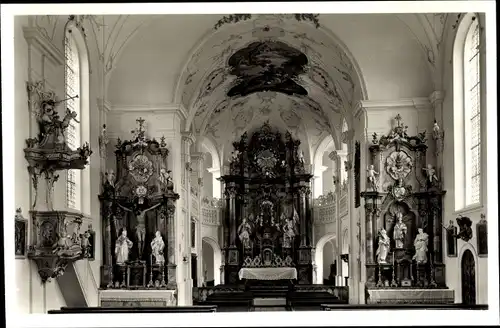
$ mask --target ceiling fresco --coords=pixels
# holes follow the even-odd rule
[[[300,21],[285,15],[255,15],[258,19],[246,19],[230,26],[220,26],[192,56],[181,79],[180,100],[190,112],[188,123],[198,135],[207,135],[220,145],[228,144],[251,126],[267,120],[295,134],[301,134],[316,145],[325,133],[340,136],[341,123],[356,99],[361,99],[361,88],[353,64],[347,55],[335,41],[311,21]]]
[[[260,91],[275,91],[284,93],[290,95],[307,95],[307,91],[301,86],[294,81],[299,75],[304,73],[308,60],[305,54],[298,50],[278,41],[261,41],[252,43],[246,47],[237,51],[229,58],[228,65],[231,67],[230,74],[237,76],[236,84],[231,88],[227,94],[229,97],[238,96],[245,96],[252,93]]]

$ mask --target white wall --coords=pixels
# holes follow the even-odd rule
[[[29,221],[28,242],[32,237],[31,230],[33,229],[29,213],[30,207],[34,200],[30,177],[26,169],[27,163],[24,157],[25,140],[30,137],[34,137],[38,131],[35,120],[28,112],[28,95],[26,89],[26,81],[36,82],[45,79],[46,89],[54,90],[59,99],[64,99],[64,66],[60,63],[56,63],[48,59],[46,53],[38,47],[28,44],[23,32],[23,27],[32,26],[32,21],[36,17],[17,16],[14,20],[15,84],[15,187],[15,197],[16,207],[21,207],[24,215]],[[57,309],[66,305],[57,282],[53,281],[42,285],[36,264],[28,259],[17,259],[15,263],[16,267],[16,281],[18,309],[22,313],[42,313],[52,309]],[[90,89],[88,94],[80,101],[87,102],[90,108],[90,116],[81,119],[91,127],[86,132],[91,135],[91,139],[84,138],[83,142],[89,141],[93,152],[90,165],[87,169],[86,191],[84,199],[86,209],[84,214],[93,217],[97,217],[99,213],[99,208],[97,196],[99,185],[98,136],[99,116],[92,113],[96,110],[95,93]],[[96,237],[96,261],[90,263],[90,271],[85,259],[76,266],[77,273],[82,281],[89,305],[97,305],[97,285],[99,281],[100,237]],[[63,43],[64,27],[67,21],[67,16],[60,16],[50,23],[39,21],[39,30],[55,31],[47,39],[47,43],[57,48],[61,53],[61,62],[64,54]],[[54,209],[65,210],[65,189],[66,172],[62,171],[59,179],[54,188]],[[100,232],[100,226],[98,220],[86,220],[81,230],[86,230],[88,223],[92,223],[94,231]],[[84,79],[91,85],[95,78],[87,74]],[[43,179],[40,188],[45,188]],[[63,105],[57,108],[61,113]],[[40,197],[37,202],[44,202]]]
[[[448,257],[446,251],[446,243],[442,243],[445,248],[443,252],[446,268],[446,282],[449,288],[455,290],[455,302],[462,302],[461,281],[461,256],[466,249],[470,249],[474,257],[476,265],[476,303],[481,304],[488,304],[488,290],[487,286],[488,276],[488,257],[481,258],[477,256],[477,236],[476,225],[482,213],[486,214],[487,209],[486,198],[486,184],[488,180],[488,173],[486,169],[486,152],[483,152],[482,171],[483,178],[482,183],[483,203],[479,206],[465,210],[455,211],[455,191],[463,190],[455,185],[455,165],[452,165],[454,157],[454,124],[453,120],[454,110],[453,98],[454,100],[453,79],[455,78],[453,70],[453,47],[457,30],[453,29],[451,21],[446,27],[444,47],[443,66],[443,85],[444,97],[442,107],[442,112],[437,115],[442,121],[442,129],[444,133],[443,165],[442,176],[444,188],[447,192],[444,201],[444,216],[443,221],[447,223],[452,220],[456,223],[456,218],[459,214],[471,218],[473,231],[473,238],[467,242],[458,239],[458,257]],[[484,100],[481,109],[483,117],[481,121],[481,140],[486,142],[488,133],[486,129],[486,116],[487,110]],[[481,81],[484,87],[486,67],[483,63]],[[485,90],[483,86],[483,100]]]

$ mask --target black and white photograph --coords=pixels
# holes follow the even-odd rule
[[[27,327],[67,327],[70,313],[92,319],[71,321],[75,326],[148,325],[150,316],[165,326],[207,325],[375,325],[388,318],[411,325],[498,324],[498,214],[496,96],[496,17],[494,1],[460,1],[328,2],[274,3],[155,3],[2,5],[2,98],[5,228],[14,241],[5,240],[7,282],[7,312],[21,315],[6,320]],[[7,222],[15,211],[15,224]]]

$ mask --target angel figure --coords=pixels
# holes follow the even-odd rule
[[[377,257],[377,261],[379,264],[386,263],[386,258],[389,252],[390,248],[390,240],[385,229],[381,229],[379,232],[379,238],[378,242],[379,244],[378,248],[376,252]]]
[[[171,171],[172,170],[166,170],[165,168],[161,168],[160,171],[160,183],[161,181],[162,185],[166,185],[165,186],[169,183],[167,182],[171,182],[172,179],[170,175]]]
[[[300,150],[298,156],[299,162],[303,164],[305,163],[304,154],[302,150]]]
[[[429,184],[432,184],[434,181],[437,182],[439,181],[436,175],[436,171],[434,167],[430,164],[427,164],[427,168],[422,169],[426,172]]]
[[[367,170],[368,174],[368,180],[372,187],[374,191],[377,191],[377,184],[376,175],[380,174],[374,170],[374,165],[370,165]]]

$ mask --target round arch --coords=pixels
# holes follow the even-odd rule
[[[336,234],[334,233],[329,233],[320,238],[316,244],[315,251],[315,256],[314,254],[316,269],[316,283],[321,284],[323,283],[324,276],[323,273],[323,264],[324,266],[323,259],[324,247],[328,241],[336,241]],[[334,250],[338,252],[337,248],[334,243],[332,243]]]
[[[475,279],[476,293],[475,297],[478,301],[478,293],[479,289],[476,287],[480,286],[478,284],[479,275],[478,268],[479,266],[477,253],[474,247],[471,243],[467,242],[461,247],[458,258],[458,270],[456,270],[457,278],[457,295],[456,299],[459,299],[462,303],[462,290],[461,286],[462,276],[462,269],[461,269],[463,257],[466,251],[470,251],[473,256],[475,264]]]
[[[221,250],[220,246],[216,240],[210,237],[203,237],[202,240],[202,254],[203,256],[203,242],[205,242],[212,248],[213,254],[213,269],[214,285],[216,285],[220,284],[220,269],[222,261],[222,257]],[[204,257],[202,256],[202,263],[204,262],[203,259]],[[204,266],[202,270],[205,270]],[[203,274],[205,274],[204,271]]]

